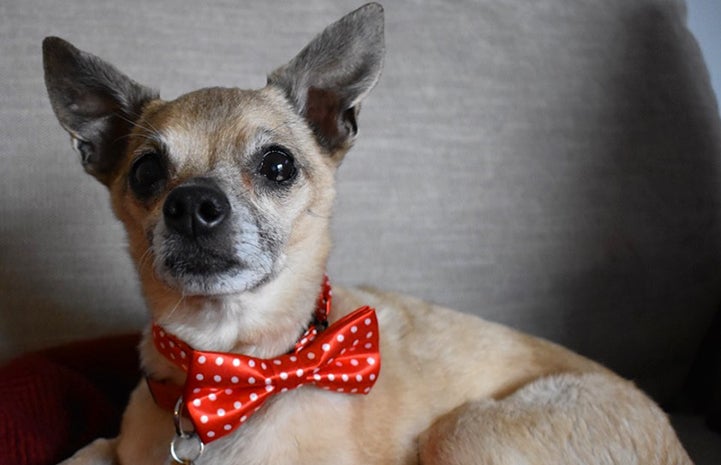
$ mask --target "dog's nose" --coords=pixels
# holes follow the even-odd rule
[[[192,184],[177,186],[166,198],[163,208],[164,219],[167,227],[189,238],[195,238],[215,232],[226,220],[230,212],[230,204],[226,196],[212,181],[203,180],[199,183],[196,179]]]

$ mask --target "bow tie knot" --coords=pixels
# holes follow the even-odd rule
[[[195,350],[157,325],[153,325],[153,335],[156,347],[167,358],[187,372],[187,377],[183,392],[185,406],[198,435],[205,444],[233,431],[242,424],[272,396],[306,385],[348,394],[367,394],[377,379],[380,369],[378,326],[375,310],[368,307],[362,307],[339,320],[321,333],[314,325],[301,338],[293,352],[269,360],[237,354],[201,351]]]

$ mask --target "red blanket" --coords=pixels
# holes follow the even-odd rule
[[[128,335],[71,344],[60,348],[25,355],[0,368],[0,465],[47,465],[57,463],[97,437],[112,437],[117,434],[121,415],[130,392],[140,378],[137,362],[138,335]]]

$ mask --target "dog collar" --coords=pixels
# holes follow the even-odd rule
[[[202,443],[206,444],[227,435],[242,425],[272,396],[306,385],[347,394],[367,394],[375,383],[380,371],[379,334],[375,310],[365,305],[326,328],[332,296],[331,286],[326,277],[317,303],[314,321],[301,337],[291,352],[271,359],[263,359],[239,354],[203,351],[194,349],[156,324],[152,328],[153,341],[157,350],[170,361],[187,373],[185,385],[179,386],[147,377],[148,386],[157,404],[165,409],[177,411],[179,406],[186,413]]]

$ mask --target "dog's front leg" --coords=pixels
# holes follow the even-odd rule
[[[62,462],[60,465],[117,465],[116,451],[117,439],[105,439],[101,438],[96,440],[78,451],[73,456]]]

